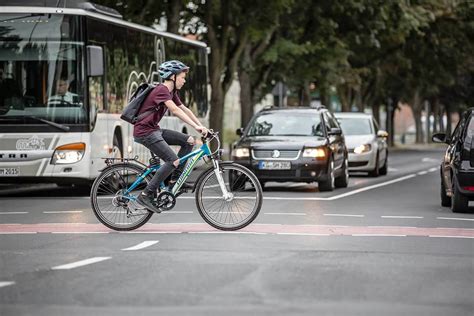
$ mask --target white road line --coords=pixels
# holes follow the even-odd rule
[[[474,221],[474,218],[455,218],[441,217],[437,217],[437,219],[447,220],[451,220],[466,221]]]
[[[0,232],[0,235],[14,235],[29,234],[37,234],[37,232]]]
[[[12,215],[23,214],[27,214],[30,212],[0,212],[0,215]]]
[[[192,214],[195,212],[191,211],[177,211],[171,210],[173,211],[165,211],[160,214]]]
[[[63,265],[56,266],[51,268],[53,270],[65,270],[72,269],[91,264],[100,262],[106,260],[111,259],[111,257],[95,257],[91,258],[75,262]]]
[[[385,218],[402,219],[421,219],[425,217],[420,216],[381,216],[381,218]]]
[[[431,168],[427,171],[430,172],[434,172],[440,170],[437,168]]]
[[[118,233],[127,234],[180,234],[184,232],[180,231],[174,231],[170,232],[160,231],[123,231]]]
[[[259,232],[245,232],[219,231],[205,231],[201,232],[187,232],[190,234],[239,234],[256,235],[267,235],[267,233]]]
[[[428,171],[422,171],[417,173],[419,175],[424,175],[428,173]]]
[[[353,214],[323,214],[324,216],[328,216],[345,217],[365,217],[365,215]]]
[[[330,236],[329,234],[325,234],[309,233],[277,233],[277,235],[286,235],[303,236]]]
[[[151,240],[153,241],[145,241],[141,243],[134,246],[122,249],[124,251],[131,251],[143,249],[149,247],[158,243],[160,241],[156,240]]]
[[[327,200],[334,200],[353,195],[362,192],[374,189],[392,184],[416,177],[416,174],[411,174],[406,176],[389,181],[370,186],[342,194],[335,196],[327,198]]]
[[[52,234],[108,234],[109,232],[92,231],[88,232],[87,231],[77,232],[71,231],[73,232],[66,232],[68,231],[60,232],[54,232],[53,230]]]
[[[3,287],[9,286],[15,284],[15,282],[7,281],[0,281],[0,288]]]
[[[430,235],[427,237],[436,238],[460,238],[473,239],[474,237],[472,236],[457,236],[441,235]]]
[[[47,214],[61,214],[65,213],[63,214],[74,213],[81,213],[84,211],[45,211],[42,213]]]
[[[279,213],[273,212],[269,212],[267,213],[263,213],[266,215],[287,215],[304,216],[308,214],[304,213]]]
[[[360,237],[407,237],[407,235],[401,234],[354,234],[351,236]]]

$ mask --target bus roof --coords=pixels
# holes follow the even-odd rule
[[[10,13],[55,14],[77,15],[90,17],[115,24],[159,35],[181,41],[189,44],[206,48],[207,46],[205,42],[190,39],[171,33],[157,30],[151,27],[141,25],[103,14],[96,13],[88,10],[73,8],[51,7],[25,6],[2,6],[1,13]]]

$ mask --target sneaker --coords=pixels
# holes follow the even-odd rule
[[[138,196],[137,201],[138,203],[143,206],[150,211],[152,211],[156,213],[161,213],[161,211],[159,208],[158,209],[154,203],[154,197],[151,195],[146,194],[143,192]]]

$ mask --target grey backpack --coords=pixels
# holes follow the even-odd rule
[[[132,95],[129,102],[123,111],[120,118],[133,125],[155,111],[154,109],[150,110],[138,115],[139,111],[145,100],[150,93],[156,86],[149,83],[142,83]]]

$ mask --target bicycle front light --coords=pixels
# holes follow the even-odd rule
[[[234,157],[241,158],[249,157],[250,153],[249,148],[235,148],[235,151],[233,155]]]
[[[70,164],[75,163],[79,161],[83,158],[85,151],[85,143],[70,143],[72,144],[63,145],[56,148],[54,152],[51,160],[51,164]]]

